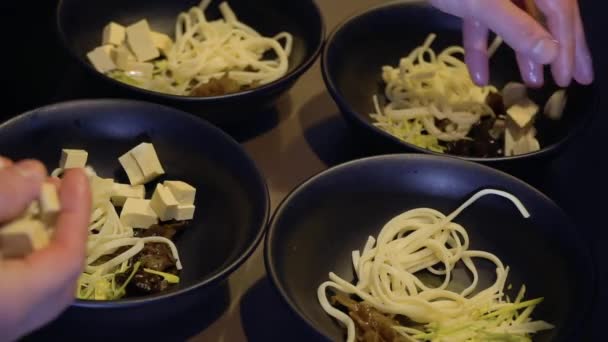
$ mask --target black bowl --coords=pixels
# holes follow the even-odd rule
[[[175,239],[184,267],[181,276],[182,281],[176,289],[152,296],[112,301],[76,301],[70,310],[82,321],[78,325],[96,332],[102,322],[132,329],[139,321],[149,325],[184,309],[203,298],[220,284],[250,256],[262,238],[269,216],[269,198],[265,182],[253,162],[238,144],[224,133],[200,119],[186,113],[158,105],[122,100],[83,100],[52,105],[23,114],[0,126],[0,154],[14,159],[33,158],[40,159],[50,170],[58,166],[61,148],[81,148],[89,151],[89,163],[101,177],[112,177],[124,184],[127,180],[117,158],[141,142],[152,142],[167,173],[162,179],[176,179],[186,181],[197,188],[197,209],[194,221]],[[154,191],[151,182],[147,191]]]
[[[343,114],[374,152],[389,153],[412,152],[439,154],[407,143],[375,127],[369,114],[373,112],[372,95],[378,94],[381,103],[385,101],[381,68],[385,65],[397,66],[401,58],[423,43],[430,32],[439,35],[433,45],[436,52],[452,45],[462,45],[461,32],[461,20],[432,8],[426,1],[414,0],[381,5],[353,16],[337,27],[327,40],[322,57],[322,71],[327,88]],[[555,122],[541,115],[536,124],[542,149],[538,152],[512,157],[484,158],[462,157],[468,160],[509,167],[520,161],[545,160],[554,155],[569,141],[576,136],[594,112],[597,100],[595,88],[573,85],[568,90],[568,103],[562,120]],[[500,89],[507,83],[521,79],[513,51],[504,45],[497,52],[491,62],[491,83]],[[559,89],[549,78],[542,89],[530,91],[530,97],[542,106],[554,90]]]
[[[255,114],[266,111],[271,108],[279,97],[293,86],[299,77],[313,64],[320,52],[325,36],[325,26],[319,9],[313,0],[286,1],[276,0],[251,1],[243,0],[230,0],[229,2],[239,19],[265,35],[271,36],[283,31],[290,32],[294,36],[293,50],[289,60],[290,66],[287,74],[275,82],[246,91],[221,96],[207,97],[196,97],[176,96],[150,91],[124,84],[97,72],[91,65],[86,57],[88,52],[101,44],[101,34],[104,27],[108,22],[113,21],[126,25],[147,18],[152,29],[173,36],[177,14],[199,4],[200,0],[132,0],[128,1],[114,0],[94,0],[90,1],[68,0],[60,0],[57,12],[57,22],[60,38],[66,48],[79,62],[89,74],[94,83],[99,85],[104,96],[116,96],[140,99],[176,107],[200,116],[218,125],[234,125],[256,118]],[[221,17],[216,7],[221,1],[213,0],[207,13],[210,19]]]
[[[423,207],[434,208],[446,214],[454,210],[476,191],[489,187],[505,190],[517,196],[531,213],[530,219],[524,219],[510,201],[495,197],[484,197],[455,219],[468,230],[472,249],[489,250],[511,267],[508,280],[516,292],[523,283],[528,287],[527,298],[544,297],[545,301],[535,310],[535,317],[556,324],[556,329],[535,336],[535,341],[577,341],[584,330],[582,326],[588,314],[595,289],[593,268],[588,250],[570,220],[562,210],[548,198],[530,186],[506,174],[482,165],[453,158],[404,154],[373,157],[344,164],[324,172],[307,181],[288,196],[276,211],[269,228],[265,243],[265,259],[269,276],[287,305],[323,339],[338,341],[345,335],[343,328],[323,311],[318,302],[316,292],[319,285],[328,279],[328,274],[331,270],[348,281],[354,280],[351,251],[362,248],[370,235],[377,236],[383,225],[396,215],[407,210]],[[487,283],[495,278],[494,270],[489,266],[480,273],[480,282]]]

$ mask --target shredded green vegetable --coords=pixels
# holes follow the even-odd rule
[[[176,284],[180,282],[180,278],[178,276],[169,273],[152,270],[153,269],[144,268],[144,272],[157,275],[163,277],[168,283],[172,284]]]
[[[106,274],[102,276],[89,275],[84,273],[81,275],[78,281],[78,288],[76,296],[78,299],[89,300],[116,300],[122,298],[126,293],[126,288],[140,267],[140,262],[136,262],[133,266],[128,277],[123,284],[122,284],[117,289],[116,276],[120,275],[130,270],[128,269],[123,272],[118,272]],[[93,286],[90,286],[91,282],[90,280],[85,281],[84,277],[90,278],[91,277],[97,277],[93,283]],[[89,284],[89,286],[85,286],[85,284]]]

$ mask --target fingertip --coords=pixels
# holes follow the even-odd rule
[[[564,88],[568,87],[571,83],[572,79],[572,76],[566,69],[559,65],[553,65],[552,68],[552,73],[554,81],[559,87]]]
[[[544,84],[544,70],[543,65],[537,63],[531,59],[521,54],[517,54],[516,57],[517,61],[520,71],[522,79],[526,85],[531,88],[541,88]]]
[[[536,63],[543,64],[549,64],[553,62],[559,55],[560,48],[559,43],[555,39],[547,38],[542,38],[535,44],[531,51],[530,56]]]
[[[13,165],[13,161],[5,157],[0,156],[0,170],[7,168]]]
[[[42,183],[46,179],[47,175],[47,171],[45,166],[40,161],[28,159],[19,162],[14,165],[15,169],[19,175],[26,179],[30,181]]]

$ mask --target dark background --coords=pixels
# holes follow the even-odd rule
[[[597,299],[590,323],[590,341],[605,341],[604,326],[608,321],[604,308],[608,305],[608,246],[604,245],[608,240],[608,220],[605,215],[608,210],[608,167],[606,163],[606,137],[608,133],[608,88],[606,80],[608,73],[608,51],[606,2],[601,0],[582,0],[581,5],[591,47],[594,56],[597,82],[600,96],[596,116],[583,134],[565,152],[562,156],[540,173],[532,171],[525,177],[527,181],[547,194],[562,206],[577,222],[580,230],[590,244],[596,264],[598,284]],[[101,95],[88,86],[87,81],[74,61],[64,53],[56,39],[55,30],[55,0],[31,1],[1,1],[0,8],[2,12],[0,23],[3,52],[1,59],[3,88],[1,97],[3,104],[0,114],[0,122],[24,111],[50,103],[72,98]],[[335,129],[344,129],[341,125]],[[340,153],[334,150],[331,154]]]

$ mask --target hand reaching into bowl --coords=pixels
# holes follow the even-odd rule
[[[62,180],[48,179],[46,170],[42,164],[36,161],[24,161],[15,163],[0,156],[0,222],[9,221],[21,214],[38,195],[43,181],[54,182],[58,187],[62,209],[56,221],[55,234],[49,246],[31,254],[23,259],[0,259],[0,274],[2,278],[0,282],[0,341],[15,340],[47,323],[58,316],[74,299],[76,281],[82,270],[90,211],[90,192],[87,177],[81,170],[71,170],[66,173]]]
[[[488,33],[491,29],[516,51],[518,64],[524,81],[530,86],[538,87],[544,84],[543,65],[551,64],[553,76],[558,86],[567,87],[573,79],[582,84],[590,84],[594,79],[592,61],[586,40],[577,0],[536,0],[537,7],[546,16],[548,31],[531,15],[525,11],[509,0],[431,0],[432,4],[439,9],[464,19],[463,33],[466,58],[473,80],[480,85],[486,85],[489,81],[489,66],[487,48]]]

